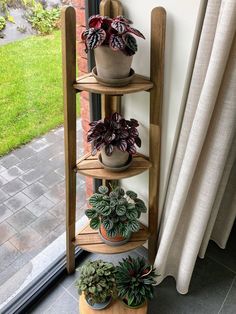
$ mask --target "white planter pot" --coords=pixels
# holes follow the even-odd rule
[[[105,79],[120,79],[125,78],[129,76],[132,62],[133,56],[126,56],[123,52],[119,51],[114,51],[110,48],[107,46],[101,46],[94,49],[94,53],[96,65],[97,75],[102,78]]]
[[[101,151],[102,162],[105,166],[113,168],[118,167],[116,168],[123,166],[127,163],[129,157],[129,153],[127,152],[123,152],[118,149],[115,146],[111,156],[107,156],[105,152],[105,151],[104,147]]]

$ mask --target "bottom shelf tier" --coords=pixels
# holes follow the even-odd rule
[[[147,304],[142,307],[143,308],[135,309],[131,309],[124,306],[121,302],[117,300],[111,303],[111,305],[107,308],[103,310],[99,310],[99,311],[91,309],[86,302],[84,297],[82,294],[79,299],[79,313],[82,314],[128,314],[147,314]]]
[[[82,249],[93,253],[110,254],[116,254],[126,252],[132,250],[133,250],[138,247],[141,246],[148,240],[149,234],[147,227],[141,224],[141,227],[139,231],[135,233],[133,233],[131,237],[129,242],[120,246],[116,246],[116,247],[109,246],[104,243],[103,242],[98,233],[98,231],[94,230],[88,225],[82,229],[76,237],[74,243],[75,245],[79,245]]]

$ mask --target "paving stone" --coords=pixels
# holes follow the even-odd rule
[[[64,178],[65,178],[65,168],[64,163],[63,165],[55,170],[55,172]]]
[[[48,188],[44,186],[44,185],[39,182],[35,182],[23,190],[22,192],[32,199],[33,201],[42,195],[47,191],[48,191]]]
[[[0,267],[0,271],[4,270],[7,266],[8,266],[15,260],[20,257],[21,253],[8,241],[6,242],[0,246],[0,262],[1,260]],[[1,277],[1,272],[0,274],[0,279]]]
[[[24,207],[25,207],[25,205],[29,204],[32,200],[23,193],[21,192],[19,192],[19,193],[13,196],[3,203],[8,207],[8,208],[14,212],[15,212],[19,210]]]
[[[59,225],[60,221],[53,215],[47,212],[48,213],[46,213],[37,219],[31,224],[31,228],[33,229],[39,234],[43,237],[52,231]]]
[[[53,143],[58,143],[56,142],[61,141],[61,136],[57,134],[53,131],[52,131],[48,133],[43,137],[43,140],[47,142],[48,143],[52,144]]]
[[[23,174],[23,172],[18,166],[14,166],[5,171],[1,173],[1,176],[7,180],[7,181],[11,181],[18,177],[22,174]]]
[[[12,227],[5,221],[0,224],[0,245],[5,242],[9,239],[16,234],[16,230]]]
[[[15,156],[13,155],[15,154],[11,154],[9,155],[8,155],[4,157],[0,160],[0,164],[4,167],[8,169],[17,164],[20,162],[20,159]]]
[[[61,221],[64,221],[66,216],[66,204],[64,200],[62,201],[56,205],[51,209],[50,208],[50,213],[54,215],[56,217]]]
[[[64,181],[61,183],[56,185],[52,188],[46,193],[44,195],[55,204],[56,204],[65,199],[65,183]]]
[[[30,147],[36,152],[39,152],[45,149],[51,145],[42,139],[37,139],[39,140],[36,140],[30,143]]]
[[[33,156],[20,162],[18,165],[18,166],[21,170],[26,171],[30,170],[35,169],[40,162],[40,160],[37,154]]]
[[[35,230],[28,226],[29,227],[27,227],[10,239],[11,244],[12,244],[22,253],[24,253],[30,251],[33,247],[37,246],[38,240],[42,238],[41,237]]]
[[[60,152],[49,159],[49,163],[52,167],[54,169],[61,167],[64,167],[64,152]]]
[[[18,212],[7,219],[7,221],[15,230],[19,231],[23,229],[32,223],[37,217],[30,212],[30,211],[25,208],[22,209],[18,211]]]
[[[18,159],[22,160],[27,159],[35,154],[35,152],[29,145],[25,145],[18,149],[14,150],[14,154]]]
[[[29,185],[37,181],[43,177],[43,176],[47,174],[52,170],[50,166],[44,163],[42,163],[38,165],[37,168],[30,170],[21,176],[20,179],[25,182],[25,183]]]
[[[9,195],[3,191],[2,190],[1,188],[0,191],[0,204],[4,201],[8,199],[9,197]]]
[[[223,302],[223,306],[220,311],[219,314],[235,314],[236,310],[236,277],[234,277],[234,280],[231,287],[226,299],[224,303]]]
[[[0,173],[7,170],[6,169],[5,167],[4,167],[0,164]]]
[[[40,160],[48,160],[57,154],[64,152],[64,145],[63,141],[52,144],[51,145],[51,146],[44,150],[38,153],[38,158],[39,156]]]
[[[60,128],[54,131],[55,134],[58,135],[63,139],[64,137],[64,128],[62,128],[64,127]]]
[[[51,188],[63,180],[64,180],[64,178],[55,172],[54,171],[44,176],[40,181],[40,183],[41,183],[48,187],[49,188]]]
[[[6,184],[2,187],[2,190],[7,193],[11,196],[12,196],[24,189],[26,187],[26,183],[25,185],[21,180],[17,178],[17,179],[11,181]]]
[[[9,210],[5,205],[1,204],[0,205],[0,223],[5,220],[5,219],[9,217],[13,214],[12,211]]]
[[[1,176],[0,174],[0,187],[4,186],[8,181],[4,178],[2,177]]]
[[[25,207],[29,210],[36,216],[38,217],[40,216],[48,210],[54,206],[54,203],[52,202],[44,196],[42,195],[34,201],[33,201]]]

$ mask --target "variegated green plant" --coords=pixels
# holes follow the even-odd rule
[[[93,305],[96,303],[104,303],[107,299],[116,295],[115,280],[114,273],[115,275],[115,266],[111,263],[106,262],[101,260],[96,260],[94,261],[90,261],[86,262],[83,266],[78,269],[80,272],[80,277],[76,282],[76,286],[78,289],[78,293],[80,294],[84,293],[86,299],[89,304]]]
[[[99,229],[102,224],[106,230],[109,237],[114,237],[121,234],[125,238],[129,236],[131,232],[137,232],[140,228],[140,224],[139,220],[141,213],[145,213],[147,209],[144,202],[140,199],[136,193],[132,191],[125,191],[121,188],[117,187],[110,192],[106,186],[100,186],[97,193],[93,194],[89,200],[89,204],[93,207],[86,210],[85,212],[87,216],[90,220],[90,225],[92,229]]]

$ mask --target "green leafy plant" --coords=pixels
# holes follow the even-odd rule
[[[115,266],[111,263],[105,262],[101,260],[96,260],[94,261],[89,261],[82,266],[79,270],[81,270],[80,276],[76,283],[76,287],[78,288],[79,295],[80,294],[84,293],[86,299],[88,303],[92,305],[96,303],[104,303],[109,298],[115,296],[116,292],[115,285]]]
[[[60,11],[61,13],[60,8],[53,8],[49,10],[45,10],[41,4],[37,3],[29,12],[26,16],[27,20],[31,23],[33,28],[35,29],[42,35],[50,34],[55,29],[59,29]]]
[[[129,256],[129,257],[122,260],[116,268],[116,272],[115,276],[118,296],[130,307],[135,307],[139,306],[144,303],[148,299],[152,299],[154,290],[153,286],[156,284],[156,276],[155,269],[150,264],[146,262],[144,258],[139,257],[137,258],[133,258]]]
[[[6,21],[4,17],[2,16],[0,16],[0,31],[1,31],[5,28],[6,24]]]
[[[121,188],[117,187],[110,192],[106,186],[100,186],[97,193],[93,194],[89,200],[89,204],[93,207],[85,211],[87,216],[90,220],[90,225],[92,229],[99,229],[100,226],[103,225],[109,237],[114,237],[118,235],[125,237],[125,238],[129,236],[131,232],[137,232],[140,228],[140,224],[138,220],[142,213],[146,213],[147,209],[144,202],[140,199],[136,193],[132,191],[125,191]]]

